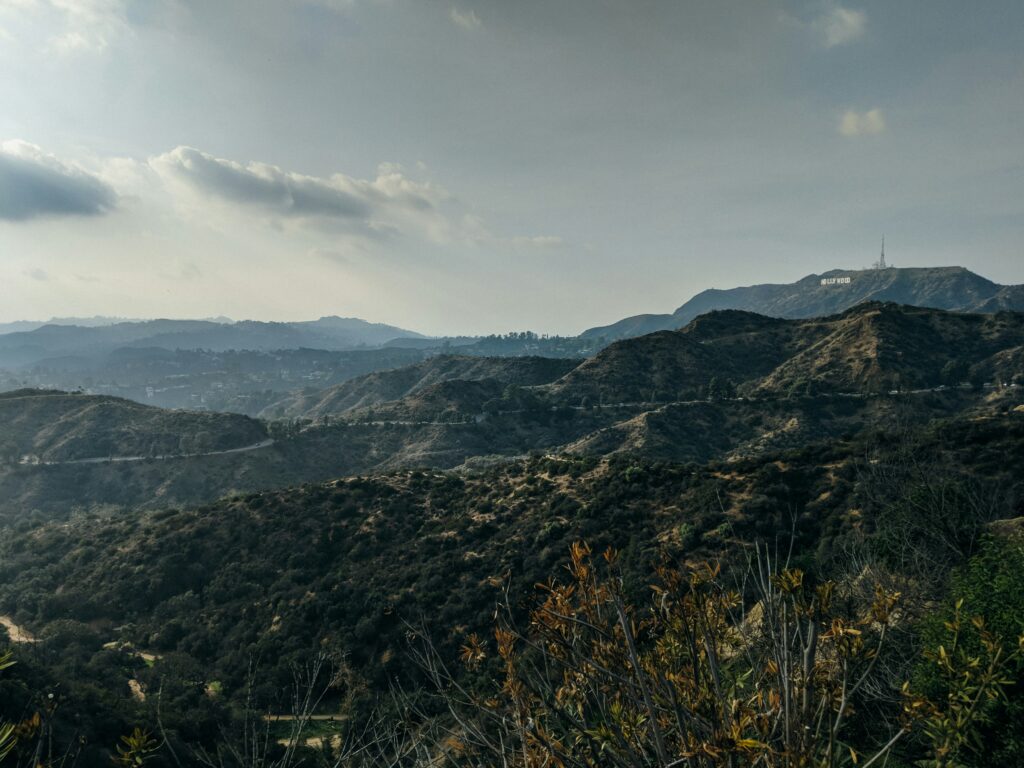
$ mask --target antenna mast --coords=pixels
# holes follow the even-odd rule
[[[882,237],[881,251],[880,258],[873,266],[876,269],[883,270],[888,268],[885,257],[885,247],[884,234]]]

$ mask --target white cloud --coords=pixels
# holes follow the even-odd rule
[[[801,30],[815,41],[819,45],[828,48],[849,44],[861,38],[865,34],[868,20],[865,11],[845,7],[834,0],[823,0],[817,7],[817,12],[814,16],[809,15],[793,16],[787,13],[782,14],[782,21]]]
[[[865,31],[867,20],[866,14],[862,11],[845,8],[840,5],[836,4],[828,7],[825,13],[814,23],[824,45],[830,47],[848,44],[862,37]]]
[[[101,52],[120,38],[132,32],[126,16],[126,0],[1,0],[0,9],[9,17],[44,31],[45,48],[48,53],[69,54],[84,52]]]
[[[183,146],[144,160],[113,157],[89,157],[85,165],[57,158],[24,141],[0,142],[0,224],[42,218],[102,215],[118,208],[125,226],[174,226],[173,221],[195,225],[219,237],[249,236],[255,228],[266,228],[310,252],[340,262],[420,245],[466,248],[478,252],[558,249],[565,245],[558,236],[497,235],[467,205],[433,182],[410,177],[401,164],[381,162],[372,178],[364,179],[338,173],[311,176],[259,161],[239,162]],[[182,268],[180,278],[195,277],[190,268]]]
[[[474,10],[463,11],[453,5],[450,10],[450,20],[457,26],[466,30],[472,30],[480,28],[482,24],[481,20]]]
[[[204,220],[215,221],[217,204],[226,215],[241,215],[251,222],[253,211],[258,211],[270,226],[283,230],[296,227],[328,233],[333,237],[372,243],[399,237],[406,237],[444,244],[464,239],[447,209],[454,205],[450,195],[442,188],[432,183],[410,179],[396,164],[383,163],[374,179],[359,179],[340,173],[320,177],[297,173],[263,162],[241,163],[217,157],[189,147],[180,147],[147,161],[149,166],[182,209]]]
[[[864,135],[876,135],[885,131],[887,125],[881,109],[875,108],[862,113],[852,110],[848,110],[841,116],[838,128],[840,134],[847,137],[856,137]]]
[[[389,162],[380,163],[375,179],[359,179],[340,173],[320,177],[295,173],[270,164],[258,162],[241,163],[217,157],[190,147],[180,147],[149,160],[142,172],[126,173],[123,161],[109,161],[104,165],[112,170],[104,178],[121,180],[136,193],[149,172],[186,214],[215,223],[218,203],[226,215],[241,215],[249,223],[257,210],[269,226],[281,231],[296,227],[328,235],[332,244],[323,250],[336,256],[365,255],[385,241],[400,238],[423,241],[438,245],[459,245],[481,248],[505,247],[551,249],[565,245],[559,237],[498,236],[439,185],[409,178],[400,164]],[[150,196],[156,197],[157,190],[150,190]]]

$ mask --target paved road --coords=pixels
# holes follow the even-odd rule
[[[627,402],[596,404],[590,406],[572,405],[557,407],[577,411],[621,409],[634,409],[642,411],[660,410],[670,406],[697,406],[712,403],[718,405],[731,402],[746,402],[754,405],[765,402],[783,401],[791,399],[782,395],[774,397],[741,397],[710,401],[706,398],[688,400],[648,402]],[[340,420],[327,423],[315,422],[303,428],[303,432],[311,431],[325,426],[340,427],[381,426],[463,426],[481,423],[489,416],[501,416],[525,413],[525,409],[497,411],[491,414],[473,414],[468,421],[412,421],[390,420],[352,421]],[[839,392],[826,392],[813,396],[817,398],[844,398],[867,399],[885,397],[915,395],[969,388],[965,386],[958,387],[938,386],[940,387],[893,391],[885,393]],[[991,385],[986,385],[986,389],[992,389]],[[1015,384],[1007,388],[1016,388]],[[552,405],[552,412],[557,409]]]
[[[60,465],[91,464],[98,464],[112,462],[134,462],[150,460],[164,460],[205,457],[241,453],[253,451],[268,447],[274,444],[276,440],[268,439],[249,445],[236,448],[202,453],[157,455],[153,456],[120,456],[88,458],[62,461],[48,461],[39,463],[47,466]]]

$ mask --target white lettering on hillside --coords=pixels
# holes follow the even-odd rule
[[[848,277],[838,277],[822,278],[820,282],[821,286],[843,284],[849,284],[853,281],[851,277],[847,276]]]

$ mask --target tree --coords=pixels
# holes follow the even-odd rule
[[[717,377],[713,377],[710,381],[707,389],[709,401],[717,401],[735,398],[736,392],[735,384],[730,380],[721,380]]]
[[[966,361],[958,359],[949,360],[943,367],[940,375],[943,383],[950,386],[957,386],[963,382],[967,381],[970,371],[970,366]]]

